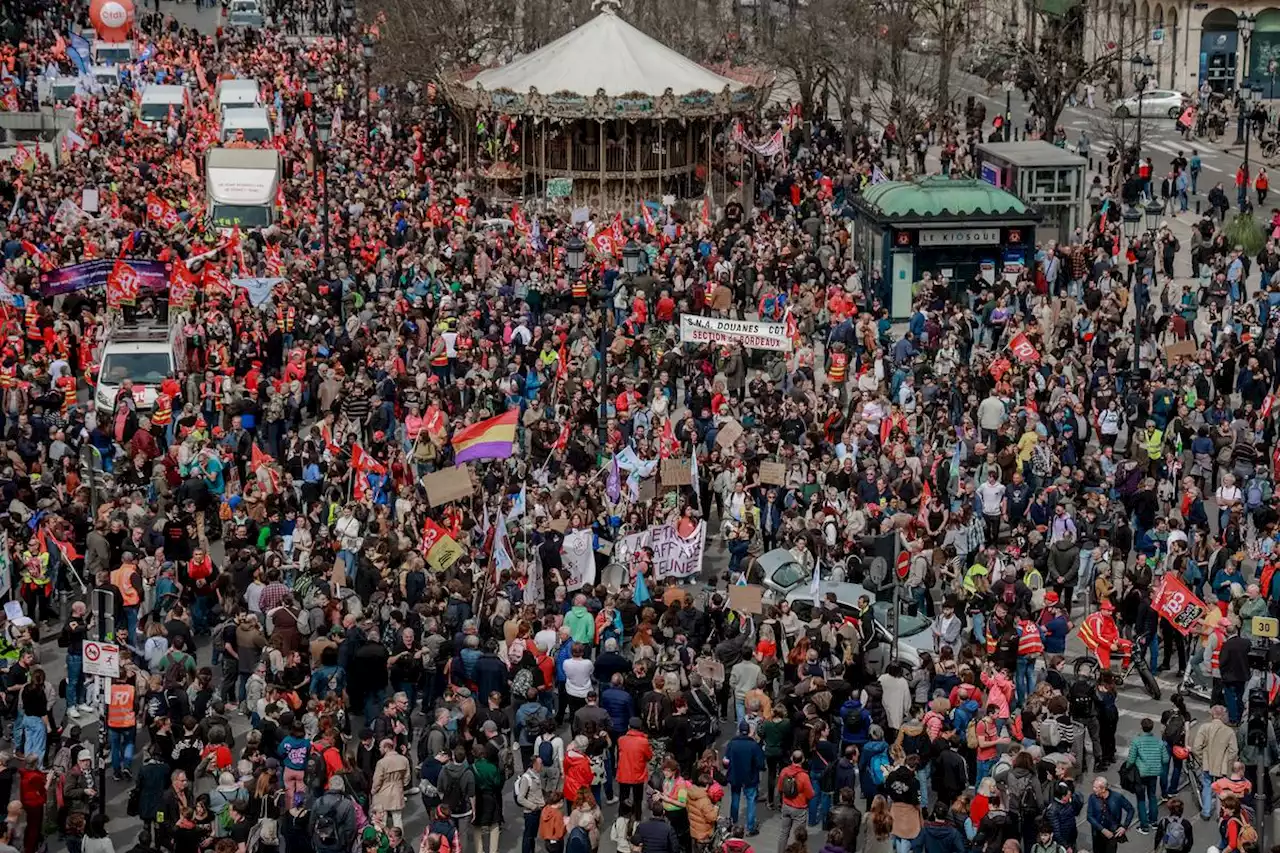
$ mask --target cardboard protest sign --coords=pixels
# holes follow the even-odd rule
[[[769,462],[762,462],[760,468],[760,479],[762,483],[773,485],[783,485],[785,481],[786,467],[783,463]]]
[[[449,502],[466,498],[474,494],[474,485],[469,471],[465,467],[456,466],[428,474],[423,477],[423,485],[427,493],[428,501],[432,507],[437,507]]]
[[[687,459],[664,459],[661,464],[661,478],[663,486],[686,486],[692,484],[692,474],[690,464]]]
[[[740,423],[735,419],[728,419],[720,428],[717,434],[715,443],[718,447],[727,449],[732,448],[737,439],[743,435],[744,430]]]

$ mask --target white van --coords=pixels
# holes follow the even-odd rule
[[[272,225],[277,214],[275,203],[281,172],[281,158],[274,148],[215,148],[207,148],[205,166],[209,216],[209,223],[220,231],[229,230],[237,225],[244,229],[267,228]]]
[[[228,109],[249,108],[263,106],[259,86],[256,80],[240,78],[220,81],[217,86],[217,97],[220,110],[225,113]]]
[[[273,128],[267,109],[263,107],[252,107],[227,110],[223,112],[221,121],[220,138],[223,144],[237,140],[242,131],[244,141],[266,144],[273,138]]]
[[[185,86],[174,85],[148,84],[142,92],[140,99],[140,118],[146,123],[153,125],[164,124],[167,120],[170,109],[180,118],[189,104],[189,93]]]
[[[130,327],[121,327],[110,333],[104,346],[94,393],[95,402],[98,409],[105,412],[113,411],[120,388],[125,380],[132,380],[134,401],[139,411],[149,413],[154,407],[161,383],[166,379],[175,375],[178,364],[185,362],[185,341],[181,336],[181,323],[175,323],[168,327],[143,325]]]
[[[121,81],[119,67],[111,65],[94,65],[89,67],[89,75],[97,92],[113,93],[119,89]]]
[[[95,64],[108,65],[127,65],[132,63],[137,59],[136,46],[133,41],[111,42],[95,40],[92,45],[92,60]]]
[[[38,83],[41,104],[47,106],[68,106],[72,104],[77,93],[83,93],[81,78],[64,76],[51,79],[41,77]]]

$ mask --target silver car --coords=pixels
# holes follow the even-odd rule
[[[1148,91],[1142,95],[1141,114],[1143,118],[1166,118],[1177,119],[1184,110],[1183,93],[1171,90],[1156,89]],[[1111,110],[1114,117],[1124,119],[1136,117],[1139,111],[1139,99],[1137,94],[1112,102]]]
[[[258,0],[232,0],[227,9],[227,27],[260,29],[265,26],[265,16]]]
[[[880,671],[886,663],[890,644],[896,644],[898,662],[914,670],[920,666],[920,653],[924,651],[933,652],[932,619],[901,613],[898,619],[898,634],[896,643],[888,627],[892,620],[892,602],[876,600],[871,592],[858,584],[834,582],[820,582],[818,594],[819,601],[834,592],[841,615],[849,619],[856,618],[858,600],[864,595],[872,601],[872,612],[882,644],[867,657]],[[807,583],[785,595],[793,611],[801,621],[808,622],[816,606],[810,587]]]

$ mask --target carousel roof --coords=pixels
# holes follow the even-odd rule
[[[590,21],[536,51],[518,58],[506,65],[481,72],[465,84],[474,89],[478,85],[488,90],[509,89],[516,92],[534,89],[544,93],[570,92],[586,96],[596,95],[601,90],[611,98],[633,93],[660,95],[669,89],[676,96],[702,91],[738,90],[743,84],[709,70],[659,42],[625,21],[611,9],[605,9]]]
[[[499,67],[486,70],[467,79],[455,79],[454,98],[464,105],[516,114],[543,114],[564,116],[623,117],[725,114],[755,105],[759,89],[712,71],[669,48],[622,19],[608,7],[590,21],[540,49]]]

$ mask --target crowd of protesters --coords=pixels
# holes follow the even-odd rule
[[[112,823],[140,820],[139,852],[492,853],[593,853],[603,843],[638,853],[805,852],[943,851],[1112,853],[1133,833],[1179,853],[1213,844],[1231,853],[1255,850],[1278,746],[1269,719],[1278,684],[1251,664],[1253,617],[1280,614],[1274,386],[1280,257],[1273,244],[1248,257],[1206,219],[1184,251],[1169,230],[1124,240],[1116,196],[1101,190],[1094,222],[1065,245],[1048,242],[1015,280],[949,281],[936,271],[915,284],[906,322],[890,322],[891,285],[855,254],[845,201],[872,180],[892,146],[843,138],[829,121],[778,116],[791,125],[787,158],[753,162],[756,198],[731,200],[706,217],[659,209],[655,222],[598,211],[583,225],[499,203],[477,191],[454,119],[433,85],[365,88],[348,39],[295,40],[281,28],[205,37],[158,15],[141,16],[138,31],[152,52],[117,92],[87,92],[74,101],[74,134],[54,162],[37,151],[0,167],[0,201],[6,206],[4,348],[0,356],[0,484],[10,586],[22,604],[0,633],[10,758],[0,775],[4,844],[33,853],[47,840],[89,853],[112,851]],[[218,127],[210,86],[225,74],[259,80],[286,166],[277,225],[221,233],[208,227],[200,168]],[[112,408],[94,405],[96,363],[119,318],[156,314],[182,326],[182,364],[146,410],[127,381]],[[41,272],[91,259],[124,257],[170,262],[174,295],[42,294]],[[514,454],[470,463],[473,495],[436,505],[423,478],[452,466],[457,432],[515,409]],[[785,319],[790,353],[679,342],[684,312]],[[1133,658],[1147,674],[1172,671],[1209,706],[1193,714],[1181,697],[1152,706],[1126,748],[1117,745],[1121,689],[1139,688]],[[11,84],[33,98],[38,76],[72,71],[61,21],[5,53]],[[693,578],[659,577],[662,556],[623,539],[664,525],[709,540]],[[611,256],[569,269],[564,247],[613,226],[644,247],[641,274],[624,276]],[[138,121],[134,82],[190,83],[193,105],[156,126]],[[671,490],[619,479],[620,456],[642,469],[659,460],[694,460],[692,484]],[[780,548],[795,571],[787,589],[750,608],[729,587],[762,584]],[[85,645],[107,632],[122,644],[120,678],[85,677]],[[1174,578],[1211,609],[1182,626],[1154,610]],[[931,644],[908,666],[891,631],[900,619],[925,620]],[[586,529],[595,559],[585,580],[565,542]],[[887,541],[903,561],[900,589],[873,568]],[[230,278],[283,277],[261,306]],[[424,531],[446,533],[461,553],[442,570]],[[317,145],[316,113],[338,115],[328,142]],[[1102,664],[1090,678],[1069,663],[1087,649]],[[111,625],[92,606],[99,589],[113,600]],[[765,814],[779,818],[778,837],[756,841]],[[96,715],[107,753],[80,729]],[[99,211],[81,208],[85,187],[101,188]],[[65,685],[45,668],[65,660]]]

